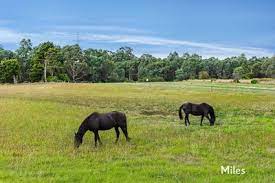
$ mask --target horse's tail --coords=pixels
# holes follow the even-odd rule
[[[120,121],[127,129],[127,118],[125,113],[121,112],[113,111],[115,113],[114,118],[116,121]]]
[[[209,107],[209,112],[211,119],[211,123],[215,124],[214,123],[216,118],[214,110],[212,106]]]
[[[183,105],[181,105],[178,111],[179,117],[181,121],[183,119],[182,110]]]
[[[127,118],[125,113],[121,113],[123,114],[123,120],[127,128]]]

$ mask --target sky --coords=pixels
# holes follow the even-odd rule
[[[68,0],[12,0],[6,1],[2,0],[0,8],[0,45],[6,49],[14,50],[19,47],[19,43],[22,38],[30,38],[35,46],[44,41],[51,41],[62,46],[68,44],[74,44],[79,43],[83,49],[89,48],[104,49],[114,51],[123,46],[129,46],[133,48],[136,55],[140,55],[146,53],[151,54],[157,57],[165,57],[171,52],[176,51],[181,55],[186,52],[199,54],[206,58],[214,56],[221,58],[232,56],[237,56],[243,53],[249,57],[256,56],[260,57],[265,56],[271,56],[275,54],[275,1],[269,0],[173,0],[166,1],[162,0],[115,0],[117,1],[105,0],[96,1],[88,0],[80,0],[76,1]]]

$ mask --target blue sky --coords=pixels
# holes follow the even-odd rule
[[[272,56],[275,52],[275,1],[269,0],[233,0],[229,1],[217,0],[208,1],[190,0],[171,0],[167,1],[159,0],[121,0],[111,1],[103,0],[99,1],[83,0],[74,1],[64,0],[47,0],[43,1],[35,0],[10,0],[1,2],[0,11],[0,43],[4,48],[13,50],[17,48],[22,38],[30,38],[35,46],[42,41],[51,41],[61,45],[76,43],[77,36],[81,47],[86,48],[97,48],[106,49],[114,51],[122,46],[128,46],[132,47],[137,55],[144,53],[148,53],[158,57],[164,57],[172,51],[176,51],[180,54],[186,52],[197,53],[205,57],[209,57],[213,56],[222,58],[229,56],[238,55],[244,53],[248,56]]]

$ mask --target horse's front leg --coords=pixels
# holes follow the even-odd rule
[[[203,118],[204,120],[204,115],[202,115],[201,120],[200,126],[202,126]]]
[[[206,117],[209,121],[210,123],[211,126],[211,120],[207,114]]]
[[[127,130],[127,126],[122,126],[120,127],[122,131],[123,132],[125,137],[128,142],[129,140],[130,142],[131,138],[129,138]]]
[[[116,136],[116,140],[115,143],[117,143],[119,138],[120,132],[119,133],[119,128],[117,127],[115,127]]]

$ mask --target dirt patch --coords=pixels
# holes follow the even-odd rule
[[[268,148],[267,151],[271,153],[275,154],[275,148]]]

